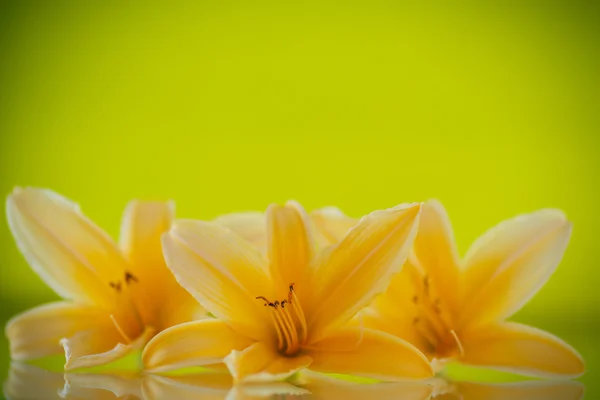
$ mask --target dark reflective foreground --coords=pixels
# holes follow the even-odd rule
[[[310,372],[303,374],[293,383],[256,383],[233,386],[230,378],[226,373],[210,372],[194,375],[168,377],[153,375],[119,374],[66,374],[51,372],[25,364],[13,363],[8,378],[4,384],[4,394],[7,399],[15,400],[78,399],[117,399],[140,400],[175,399],[223,399],[230,400],[279,399],[368,399],[439,400],[575,400],[583,398],[584,389],[582,383],[566,381],[535,381],[504,384],[491,384],[460,382],[450,382],[438,379],[420,383],[388,383],[364,384],[349,382]]]

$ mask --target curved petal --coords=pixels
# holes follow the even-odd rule
[[[80,305],[70,302],[56,302],[47,304],[26,311],[9,320],[5,329],[5,333],[10,343],[11,358],[15,360],[29,360],[62,353],[63,349],[60,343],[61,339],[71,336],[80,331],[84,331],[101,326],[111,326],[112,324],[106,311],[97,307]]]
[[[267,240],[267,232],[265,215],[261,212],[240,212],[238,213],[233,213],[220,216],[212,220],[216,223],[230,229],[259,249],[261,253],[266,254]]]
[[[152,329],[147,329],[137,338],[132,342],[128,344],[122,344],[123,340],[113,324],[112,329],[108,327],[94,329],[86,331],[81,331],[70,337],[60,340],[64,349],[66,359],[65,370],[72,370],[108,364],[120,359],[134,351],[139,350],[146,344],[153,334]]]
[[[583,359],[573,348],[560,339],[548,333],[525,325],[514,323],[505,323],[463,333],[461,337],[464,350],[464,355],[461,360],[466,364],[495,368],[530,376],[549,377],[576,377],[582,375],[585,369]]]
[[[337,244],[349,231],[358,221],[358,219],[346,216],[341,210],[335,207],[324,207],[324,208],[316,210],[310,213],[309,217],[315,229],[315,237],[318,244],[322,247]]]
[[[271,281],[265,270],[265,263],[256,248],[231,231],[216,224],[198,221],[181,220],[176,222],[172,230],[163,236],[163,247],[167,264],[174,274],[178,282],[202,305],[210,312],[239,333],[258,340],[272,337],[271,322],[262,308],[262,302],[256,300],[257,296],[269,297],[272,293]]]
[[[28,188],[24,189],[16,188],[7,200],[7,219],[18,246],[32,268],[54,291],[62,297],[90,304],[100,304],[111,307],[114,303],[114,292],[108,284],[122,279],[126,266],[125,260],[116,246],[108,236],[80,213],[78,206],[55,193],[47,190]]]
[[[347,327],[314,344],[306,353],[314,360],[309,369],[320,372],[348,374],[384,380],[425,379],[434,375],[430,363],[422,353],[412,345],[405,341],[386,333],[359,327]]]
[[[530,382],[522,382],[506,384],[488,384],[464,382],[455,383],[458,392],[465,400],[504,400],[508,399],[515,400],[579,400],[583,398],[584,390],[584,386],[578,382],[561,381],[557,382],[549,381],[534,381]]]
[[[130,291],[145,324],[151,326],[160,331],[176,324],[190,321],[203,314],[202,308],[189,293],[177,283],[171,271],[167,268],[162,251],[161,240],[162,234],[170,229],[174,218],[175,207],[173,202],[147,202],[135,200],[129,203],[125,210],[121,227],[120,244],[131,265],[128,277],[125,282],[129,287]]]
[[[468,299],[468,306],[461,315],[461,323],[469,325],[484,324],[505,319],[515,313],[539,290],[552,274],[562,258],[570,237],[571,225],[560,210],[542,210],[531,214],[521,216],[504,222],[489,231],[474,243],[465,259],[465,299]]]
[[[314,246],[309,228],[306,214],[300,205],[294,202],[288,202],[285,206],[271,205],[266,211],[267,229],[267,242],[269,263],[271,275],[276,291],[276,298],[285,297],[288,293],[289,283],[296,283],[295,290],[301,302],[306,299],[309,289],[306,284],[310,279],[309,265],[313,257]]]
[[[234,349],[243,349],[252,344],[250,340],[236,333],[224,322],[214,319],[208,319],[200,321],[194,321],[171,327],[156,335],[145,347],[142,358],[145,369],[154,372],[159,372],[194,366],[203,366],[222,362],[225,357]]]
[[[298,371],[309,366],[312,360],[309,356],[304,355],[300,355],[293,357],[284,357],[275,352],[272,348],[262,342],[257,342],[240,351],[234,350],[225,359],[225,363],[236,382],[266,382],[286,379]]]
[[[391,382],[367,384],[338,379],[327,375],[306,370],[301,373],[302,387],[311,392],[311,399],[320,400],[340,399],[351,400],[377,399],[380,400],[394,400],[398,399],[407,400],[430,400],[434,388],[427,382]]]
[[[307,315],[311,341],[316,341],[326,336],[328,332],[335,330],[352,318],[358,311],[366,306],[379,294],[386,290],[394,274],[400,271],[412,245],[417,229],[420,204],[398,206],[387,210],[374,212],[363,218],[346,236],[341,242],[332,249],[317,268],[315,275],[313,302],[309,307]]]
[[[460,301],[457,290],[460,281],[459,258],[452,228],[449,218],[442,204],[435,200],[428,200],[422,207],[418,233],[414,242],[414,253],[425,273],[429,278],[433,287],[444,301],[452,313],[456,312]]]

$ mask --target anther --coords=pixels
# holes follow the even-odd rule
[[[109,286],[114,289],[118,292],[122,291],[121,290],[121,283],[120,281],[118,282],[109,282]]]
[[[126,284],[130,284],[130,282],[139,282],[138,278],[136,276],[129,272],[125,272],[125,282]]]

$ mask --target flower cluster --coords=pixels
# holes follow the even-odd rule
[[[132,201],[125,210],[118,244],[84,216],[75,204],[51,191],[18,187],[7,199],[7,218],[16,243],[34,271],[64,300],[34,308],[11,319],[5,327],[13,360],[24,361],[64,352],[68,370],[107,364],[141,349],[144,371],[158,373],[199,366],[219,369],[224,364],[235,383],[283,380],[302,370],[368,377],[384,381],[430,378],[450,361],[537,376],[577,377],[584,372],[584,362],[575,350],[555,336],[525,325],[506,321],[540,289],[559,264],[569,240],[572,225],[559,210],[543,210],[511,219],[493,228],[478,239],[463,258],[458,255],[449,219],[442,205],[435,201],[401,205],[354,219],[331,207],[308,213],[296,202],[270,206],[265,213],[228,214],[211,221],[175,220],[173,203]]]

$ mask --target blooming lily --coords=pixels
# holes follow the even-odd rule
[[[263,257],[259,249],[232,230],[216,223],[185,220],[176,221],[171,231],[163,236],[163,247],[167,263],[180,283],[216,318],[212,320],[196,321],[169,328],[153,338],[144,349],[143,361],[147,370],[155,372],[224,362],[236,381],[276,380],[285,378],[305,367],[318,371],[362,375],[381,379],[426,378],[433,374],[429,362],[414,346],[389,334],[358,326],[344,326],[354,315],[387,287],[393,274],[399,271],[410,249],[417,228],[420,205],[399,206],[388,210],[374,212],[364,218],[336,244],[317,252],[312,237],[312,231],[302,208],[295,202],[284,206],[272,205],[266,212],[267,260]]]
[[[154,333],[176,324],[189,321],[201,315],[202,310],[189,294],[179,286],[165,265],[161,250],[160,235],[171,227],[174,211],[172,203],[132,201],[125,210],[122,225],[120,247],[80,212],[77,205],[51,191],[31,188],[17,188],[7,199],[7,214],[9,225],[19,248],[35,272],[64,300],[36,307],[13,318],[7,323],[6,330],[12,358],[16,360],[28,360],[64,352],[66,356],[65,369],[95,366],[113,361],[144,345]]]
[[[517,217],[500,224],[483,235],[474,243],[463,260],[459,258],[448,216],[440,203],[431,200],[423,205],[419,232],[414,243],[414,248],[401,273],[394,278],[387,292],[363,312],[363,321],[369,327],[382,330],[408,340],[441,366],[451,359],[470,365],[494,368],[534,376],[557,376],[576,377],[584,372],[583,360],[574,349],[557,337],[532,327],[506,320],[521,308],[547,281],[559,263],[569,241],[571,225],[561,211],[548,209]]]

